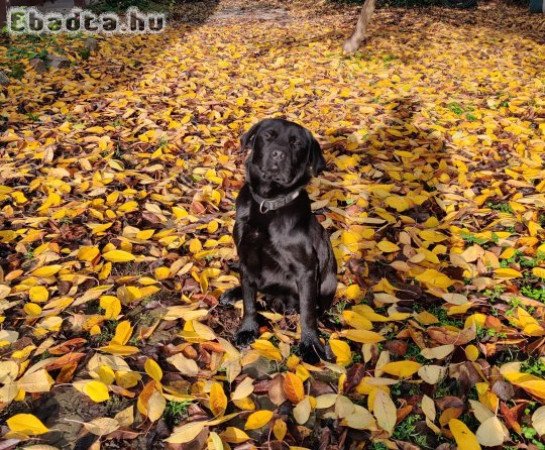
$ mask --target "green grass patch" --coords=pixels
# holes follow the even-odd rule
[[[401,422],[397,424],[393,434],[393,438],[403,441],[412,443],[422,448],[422,447],[428,447],[427,436],[423,435],[418,431],[416,427],[416,423],[423,420],[418,414],[413,414],[408,416]]]
[[[511,206],[507,203],[500,203],[488,202],[487,205],[489,208],[500,212],[513,214],[514,212]]]
[[[164,410],[163,415],[168,425],[173,426],[178,425],[187,415],[188,406],[192,403],[188,401],[177,402],[175,401],[168,401]]]
[[[542,359],[538,358],[530,358],[527,360],[522,362],[521,367],[522,372],[531,374],[540,377],[545,377],[545,363]]]

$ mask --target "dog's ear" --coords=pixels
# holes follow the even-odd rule
[[[318,175],[326,169],[326,162],[321,149],[320,145],[316,139],[309,133],[309,165],[311,173],[314,177]]]
[[[243,134],[240,139],[241,149],[244,150],[248,147],[253,145],[253,143],[260,127],[261,127],[262,123],[263,122],[258,122],[251,127],[250,130]]]

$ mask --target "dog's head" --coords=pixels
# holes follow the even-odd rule
[[[282,119],[266,119],[252,126],[250,130],[241,137],[241,149],[250,148],[251,152],[246,162],[247,180],[255,191],[262,196],[270,197],[284,194],[308,183],[312,176],[316,176],[326,168],[326,163],[319,144],[309,131],[298,124]]]

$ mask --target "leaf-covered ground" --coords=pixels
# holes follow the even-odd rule
[[[513,7],[487,3],[476,11],[382,9],[376,14],[371,38],[353,58],[339,51],[355,20],[356,10],[345,7],[315,9],[295,2],[266,20],[237,15],[239,4],[227,1],[198,10],[204,16],[223,10],[229,13],[193,23],[176,23],[161,35],[99,38],[99,53],[85,55],[77,39],[59,38],[37,42],[22,40],[0,48],[0,63],[23,74],[1,90],[0,153],[0,398],[1,448],[152,449],[240,448],[403,449],[428,448],[473,450],[481,447],[544,449],[545,401],[545,243],[545,97],[543,18]],[[257,120],[278,115],[304,124],[319,138],[330,168],[308,188],[321,223],[329,230],[339,265],[337,302],[320,327],[335,361],[313,368],[297,358],[298,319],[264,311],[262,334],[251,349],[237,350],[231,343],[241,311],[217,306],[218,294],[238,282],[230,263],[237,261],[231,236],[236,195],[243,182],[243,155],[237,138]],[[74,65],[70,68],[38,74],[28,64],[29,47],[42,45],[50,52],[66,50]]]

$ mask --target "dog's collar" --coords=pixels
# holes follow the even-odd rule
[[[300,188],[283,196],[272,198],[265,198],[260,196],[256,193],[250,187],[250,191],[253,198],[258,204],[260,213],[264,214],[270,211],[276,210],[290,203],[297,198],[300,194],[301,190]]]

